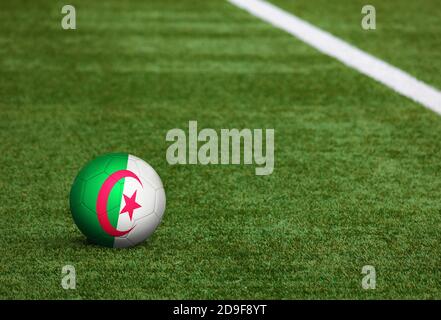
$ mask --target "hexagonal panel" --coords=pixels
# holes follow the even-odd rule
[[[98,175],[99,174],[104,172],[106,166],[110,159],[109,155],[103,155],[94,159],[86,164],[81,170],[78,175],[78,176],[86,181]]]
[[[117,171],[121,170],[125,170],[127,166],[128,157],[130,157],[126,154],[112,154],[109,158],[109,160],[105,168],[105,172],[109,174],[109,175]]]
[[[153,168],[147,163],[143,160],[134,156],[131,155],[130,158],[136,161],[137,166],[139,170],[139,175],[142,177],[152,185],[155,189],[163,187],[162,182],[159,176]]]
[[[135,245],[141,242],[142,242],[150,236],[154,232],[160,221],[156,215],[152,214],[136,221],[136,224],[134,228],[128,235],[127,239]]]
[[[114,243],[113,247],[116,248],[123,248],[132,247],[133,245],[127,238],[123,237],[118,237],[114,239]]]

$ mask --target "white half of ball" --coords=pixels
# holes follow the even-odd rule
[[[131,231],[122,237],[116,237],[114,243],[114,247],[118,248],[129,247],[136,245],[146,240],[156,229],[160,223],[165,210],[166,198],[162,182],[159,176],[153,168],[145,161],[133,155],[129,155],[128,160],[127,169],[137,175],[141,182],[141,185],[135,178],[126,178],[124,182],[123,195],[121,201],[121,205],[120,212],[122,212],[126,204],[124,196],[131,197],[136,193],[135,201],[141,207],[134,209],[131,218],[128,212],[122,213],[118,216],[117,229],[121,231],[132,229]]]

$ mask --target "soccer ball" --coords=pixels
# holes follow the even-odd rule
[[[165,208],[165,192],[160,178],[153,168],[143,160],[132,155],[121,153],[101,155],[83,167],[75,179],[70,192],[70,206],[73,219],[80,230],[90,241],[103,246],[120,248],[134,246],[146,240],[155,230],[161,221]]]

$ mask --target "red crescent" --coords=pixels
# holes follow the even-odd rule
[[[142,184],[138,176],[131,171],[127,170],[119,170],[109,176],[105,181],[101,187],[99,191],[97,200],[96,205],[96,210],[98,219],[101,226],[104,231],[111,236],[116,237],[120,237],[130,232],[134,228],[124,231],[120,231],[113,227],[110,222],[108,217],[107,208],[108,198],[111,191],[114,186],[120,179],[128,177],[136,179],[142,186]]]

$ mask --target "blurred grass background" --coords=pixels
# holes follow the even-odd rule
[[[223,1],[99,1],[71,0],[77,11],[77,31],[60,29],[62,1],[18,1],[0,3],[0,184],[1,196],[0,297],[4,299],[95,299],[304,298],[345,298],[366,299],[389,298],[441,298],[440,268],[441,122],[439,116],[408,100]],[[167,192],[167,206],[163,222],[150,240],[131,250],[110,250],[89,245],[71,220],[67,198],[75,175],[87,161],[102,153],[119,151],[132,153],[148,161],[160,174]],[[362,1],[278,1],[274,3],[441,88],[440,6],[434,1],[376,1],[379,30],[367,32],[360,27]],[[274,173],[266,177],[254,176],[254,166],[169,166],[165,160],[167,130],[187,127],[189,120],[197,120],[199,128],[274,128],[276,132],[276,161]],[[77,272],[77,290],[67,291],[61,288],[61,267],[73,263]],[[377,290],[361,290],[361,268],[368,263],[377,269]]]

